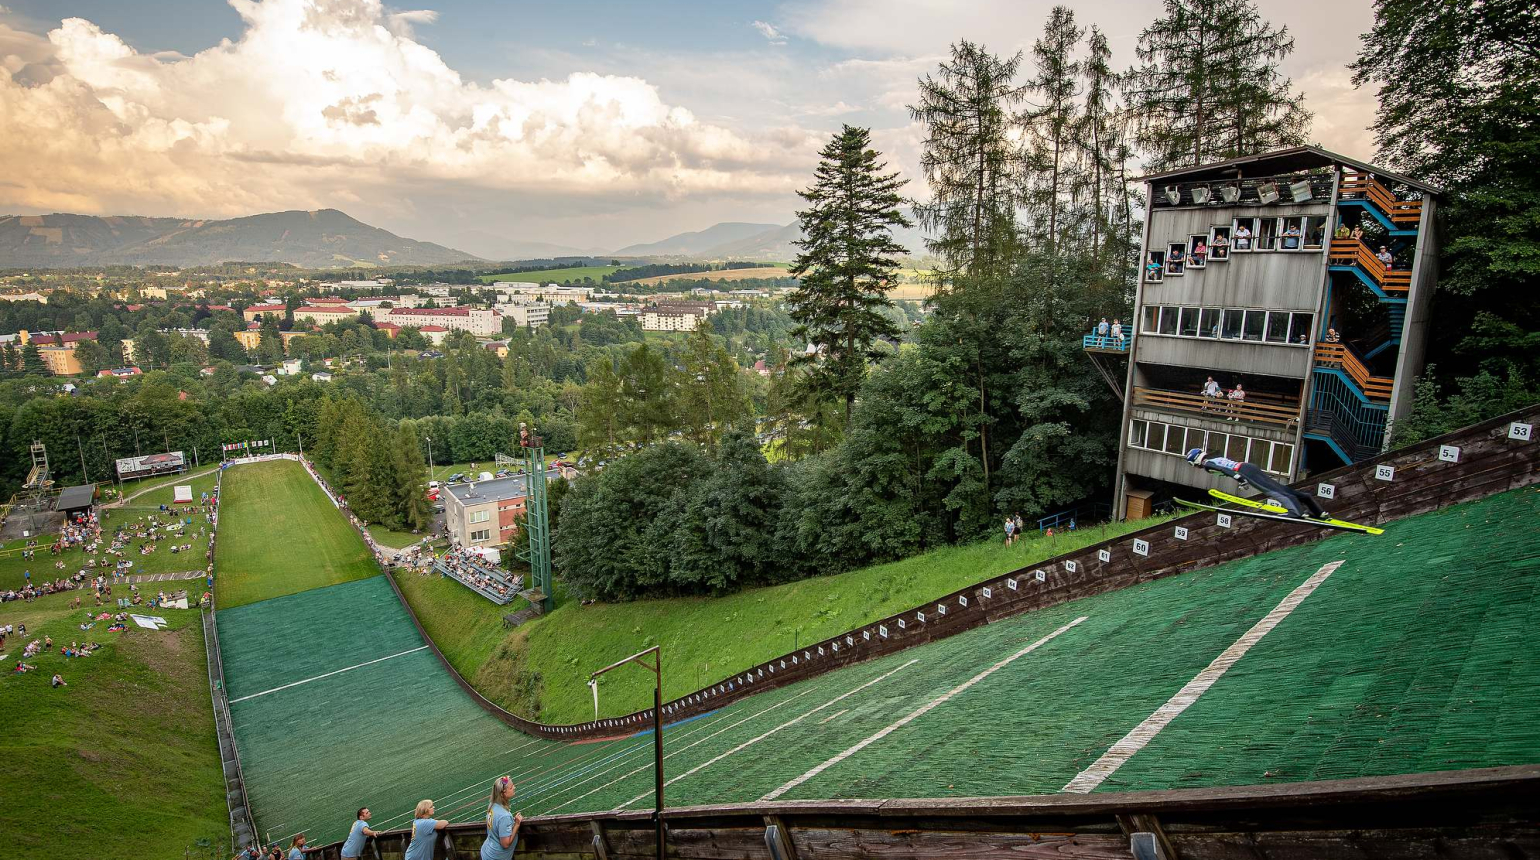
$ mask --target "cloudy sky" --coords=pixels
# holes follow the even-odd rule
[[[397,233],[491,256],[507,241],[541,241],[586,248],[613,248],[727,220],[789,223],[821,143],[843,122],[866,125],[897,168],[916,177],[920,135],[907,116],[917,76],[933,69],[952,41],[968,37],[1001,54],[1031,48],[1053,3],[1048,0],[788,0],[784,2],[637,0],[408,0],[431,5],[394,7],[370,0],[0,0],[0,213],[65,212],[226,217],[284,209],[333,207]],[[1293,33],[1298,47],[1287,68],[1315,114],[1314,141],[1348,154],[1371,158],[1372,94],[1351,89],[1345,69],[1372,17],[1365,0],[1261,0],[1264,14]],[[1138,31],[1158,14],[1159,0],[1101,0],[1072,4],[1082,25],[1097,24],[1107,33],[1119,67],[1130,64]]]

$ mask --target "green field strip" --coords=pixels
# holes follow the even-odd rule
[[[228,697],[232,700],[424,645],[383,575],[308,591],[218,612],[218,623]],[[364,628],[348,622],[351,618],[368,623]]]
[[[348,581],[379,575],[379,570],[368,548],[342,513],[336,509],[297,461],[278,460],[232,466],[223,471],[216,550],[217,602],[221,610]]]

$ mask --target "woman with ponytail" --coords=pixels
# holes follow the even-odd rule
[[[511,813],[508,805],[515,792],[515,786],[509,776],[503,776],[494,781],[486,818],[488,834],[481,847],[480,860],[511,860],[517,845],[518,830],[522,822],[522,815]]]
[[[434,801],[425,798],[417,804],[409,838],[409,844],[404,856],[404,860],[433,860],[434,853],[433,846],[436,831],[443,830],[450,823],[446,820],[435,820],[433,816],[435,809]]]

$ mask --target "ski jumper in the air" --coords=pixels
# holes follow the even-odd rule
[[[1293,516],[1326,519],[1330,517],[1310,495],[1295,490],[1275,480],[1253,464],[1235,461],[1221,456],[1209,457],[1203,449],[1195,448],[1188,452],[1186,458],[1193,466],[1232,478],[1243,486],[1252,485],[1282,506]]]

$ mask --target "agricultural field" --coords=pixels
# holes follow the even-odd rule
[[[222,770],[211,710],[199,610],[151,610],[169,622],[169,629],[154,631],[131,625],[123,632],[107,632],[108,622],[97,621],[90,630],[80,630],[88,612],[67,608],[74,595],[65,593],[0,605],[0,624],[26,625],[30,639],[51,636],[56,649],[26,660],[38,670],[19,675],[11,672],[25,644],[13,636],[0,649],[8,669],[0,678],[0,714],[8,715],[0,739],[0,798],[0,857],[58,860],[122,855],[180,858],[201,839],[228,849],[229,831]],[[90,657],[64,658],[57,647],[74,642],[102,645]],[[48,682],[58,672],[68,685],[54,690]]]
[[[559,269],[479,276],[483,283],[494,283],[500,281],[523,283],[554,283],[558,284],[581,283],[585,277],[597,285],[603,277],[616,271],[621,267],[615,266],[584,266]]]
[[[620,282],[616,282],[616,286],[625,285],[654,286],[672,281],[688,280],[692,281],[707,280],[711,281],[730,282],[755,279],[784,278],[788,276],[789,263],[754,268],[717,270],[703,272],[685,273],[656,276]]]
[[[460,598],[452,589],[416,582],[410,575],[398,578],[415,612],[457,670],[489,698],[533,718],[534,695],[528,679],[540,677],[538,718],[545,722],[577,722],[592,718],[592,699],[584,682],[589,671],[653,644],[663,644],[673,668],[665,678],[665,698],[683,695],[709,682],[805,643],[822,639],[977,581],[1153,524],[1148,520],[1029,539],[1008,549],[996,541],[939,550],[902,561],[715,598],[687,598],[582,606],[573,601],[518,629],[499,644],[501,614],[510,610]],[[617,673],[605,690],[613,708],[629,710],[650,704],[651,686],[643,674]]]
[[[341,516],[300,464],[289,459],[235,466],[225,471],[220,506],[220,524],[216,555],[218,603],[222,610],[314,588],[378,575],[378,569],[369,550],[345,517]]]

